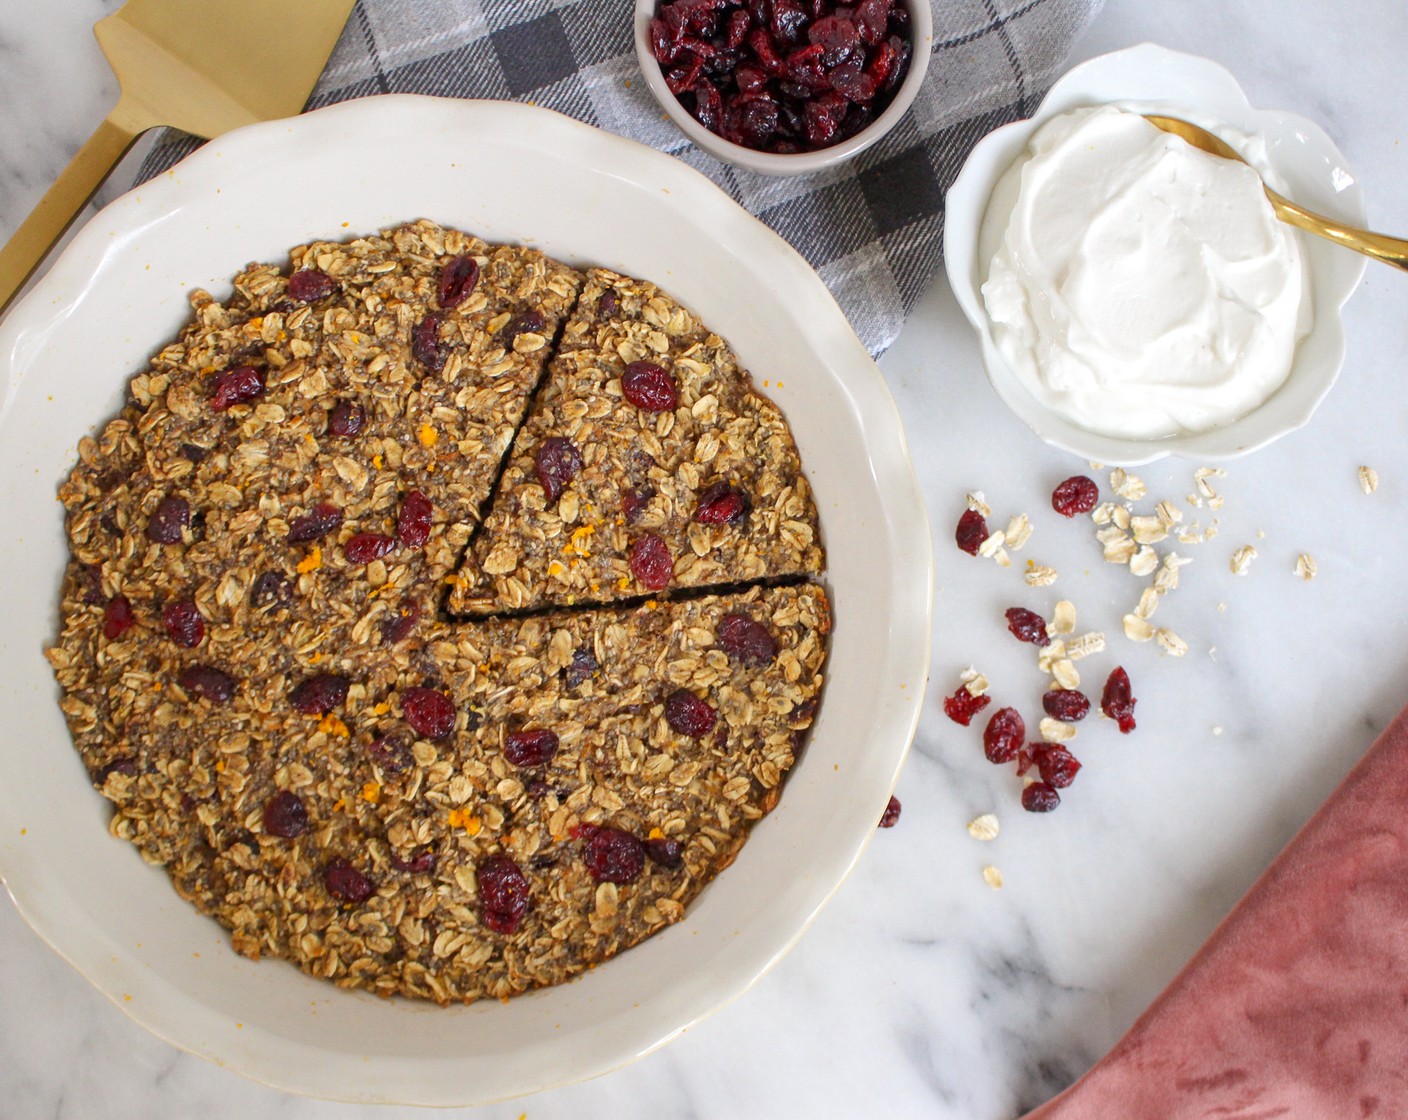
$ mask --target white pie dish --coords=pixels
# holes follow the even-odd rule
[[[27,593],[11,597],[0,637],[0,700],[9,725],[0,767],[0,874],[30,925],[124,1012],[170,1042],[282,1090],[345,1100],[451,1105],[483,1103],[597,1075],[647,1053],[745,990],[794,943],[855,862],[873,832],[915,730],[929,661],[932,561],[927,521],[896,410],[880,375],[816,274],[781,240],[678,160],[542,110],[513,104],[395,96],[358,101],[230,134],[102,211],[0,326],[5,395],[0,410],[0,493],[9,524],[23,526],[0,556],[0,578]],[[530,243],[574,264],[602,264],[659,282],[728,339],[790,419],[820,507],[835,620],[826,692],[803,761],[735,864],[703,892],[681,923],[576,981],[509,1001],[442,1008],[339,990],[280,961],[251,962],[233,953],[226,933],[176,896],[164,874],[106,833],[107,803],[92,790],[57,709],[57,689],[41,653],[56,633],[59,582],[66,553],[56,487],[71,465],[77,440],[118,410],[128,378],[185,322],[192,287],[227,293],[230,277],[251,260],[284,260],[288,248],[314,238],[348,236],[424,216],[494,239]]]
[[[1365,214],[1362,192],[1336,146],[1316,124],[1291,113],[1253,108],[1231,73],[1210,60],[1146,44],[1094,58],[1068,72],[1054,85],[1032,118],[993,131],[974,148],[946,198],[944,265],[961,309],[978,334],[984,368],[999,397],[1046,442],[1091,460],[1135,466],[1170,455],[1200,459],[1227,459],[1253,451],[1305,425],[1332,386],[1343,364],[1345,344],[1341,310],[1363,275],[1366,258],[1309,235],[1298,235],[1309,278],[1315,323],[1298,345],[1289,377],[1265,402],[1227,425],[1212,430],[1154,440],[1122,439],[1085,430],[1047,408],[1026,389],[997,349],[980,290],[988,264],[979,242],[984,217],[997,180],[1024,150],[1033,133],[1048,119],[1075,108],[1112,103],[1146,103],[1208,127],[1221,124],[1264,139],[1270,164],[1286,182],[1288,197],[1307,207],[1363,227]]]

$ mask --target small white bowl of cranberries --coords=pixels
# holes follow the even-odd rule
[[[723,161],[764,175],[785,176],[816,172],[842,162],[878,142],[907,112],[923,82],[932,45],[932,16],[927,0],[860,0],[852,5],[829,0],[636,0],[635,46],[645,81],[669,117],[696,146]]]

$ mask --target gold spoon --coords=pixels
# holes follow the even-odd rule
[[[1408,240],[1359,229],[1302,208],[1283,197],[1268,186],[1263,186],[1277,218],[1287,223],[1408,272]],[[1161,130],[1180,137],[1195,148],[1223,158],[1246,162],[1239,154],[1215,135],[1198,126],[1177,118],[1145,114],[1145,118]]]

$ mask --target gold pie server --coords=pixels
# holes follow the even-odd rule
[[[0,252],[0,313],[6,307],[138,136],[153,127],[168,125],[207,139],[247,124],[294,115],[302,110],[346,22],[355,0],[130,0],[120,10],[95,24],[94,32],[121,85],[120,100]]]

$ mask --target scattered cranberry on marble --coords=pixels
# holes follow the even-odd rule
[[[878,824],[878,828],[891,828],[900,820],[902,805],[898,798],[891,796],[881,817]]]

